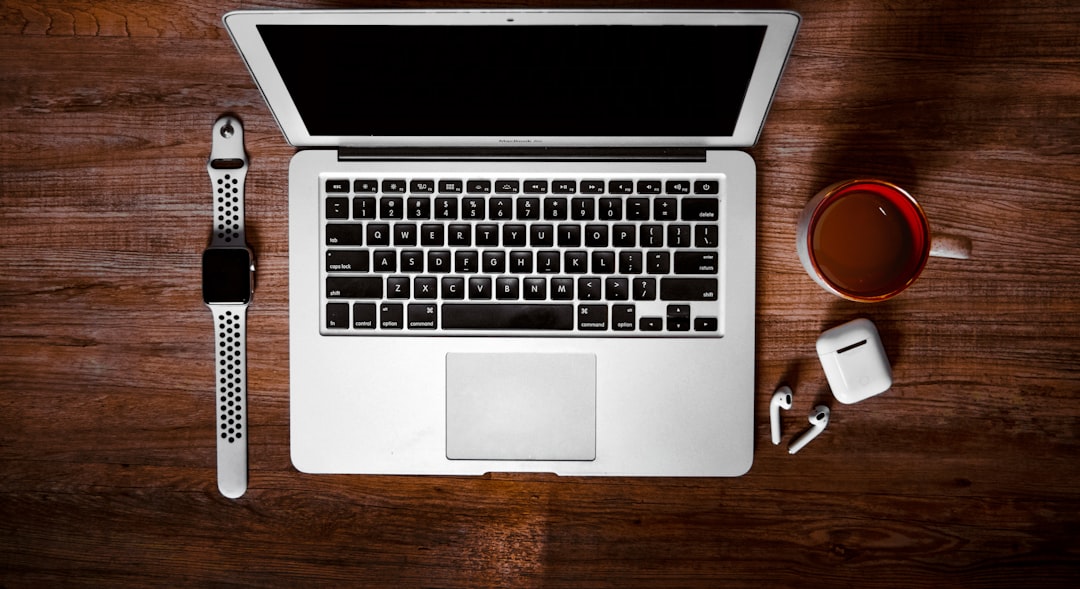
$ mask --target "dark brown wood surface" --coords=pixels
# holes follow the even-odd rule
[[[736,479],[561,478],[549,475],[491,475],[477,478],[300,475],[289,460],[286,183],[291,153],[219,20],[225,11],[257,4],[209,2],[41,2],[4,0],[0,16],[0,587],[157,585],[240,586],[703,586],[996,587],[1080,585],[1080,31],[1080,6],[1075,1],[767,2],[755,6],[797,9],[805,20],[760,142],[751,150],[758,164],[757,448],[751,473]],[[259,258],[258,287],[249,315],[250,488],[240,501],[225,500],[216,490],[210,318],[200,299],[200,253],[208,241],[208,140],[212,122],[225,111],[243,118],[251,161],[247,197],[249,239]],[[908,187],[921,200],[935,229],[974,240],[972,261],[932,260],[920,282],[892,302],[866,306],[831,298],[803,273],[794,250],[795,220],[805,200],[831,181],[858,176],[884,177]],[[832,402],[813,348],[819,331],[861,315],[876,321],[894,365],[895,385],[887,394],[849,407]],[[769,443],[767,406],[771,392],[783,382],[796,388],[796,404],[783,423],[788,433],[803,428],[810,406],[827,401],[835,410],[828,430],[796,457]],[[732,7],[732,3],[678,2],[677,6]]]

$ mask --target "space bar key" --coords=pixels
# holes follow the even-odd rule
[[[442,328],[447,329],[535,330],[572,330],[574,326],[574,313],[572,305],[562,304],[468,304],[444,303],[442,307]]]

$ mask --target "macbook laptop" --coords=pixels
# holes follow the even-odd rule
[[[550,472],[562,475],[739,476],[751,468],[754,440],[755,284],[755,164],[744,151],[759,135],[800,20],[791,12],[516,10],[371,11],[245,11],[228,13],[223,20],[289,143],[298,148],[289,170],[290,420],[292,462],[303,472],[455,475],[497,472]]]

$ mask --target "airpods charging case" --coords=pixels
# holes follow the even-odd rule
[[[889,389],[892,383],[891,367],[875,325],[868,319],[860,318],[823,332],[817,341],[816,347],[818,355],[834,397],[842,403],[852,404],[882,393]]]

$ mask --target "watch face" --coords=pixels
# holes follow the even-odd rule
[[[245,304],[251,301],[251,271],[252,261],[250,252],[246,249],[238,248],[212,248],[204,251],[202,267],[203,299],[205,304],[219,304],[224,303]]]

